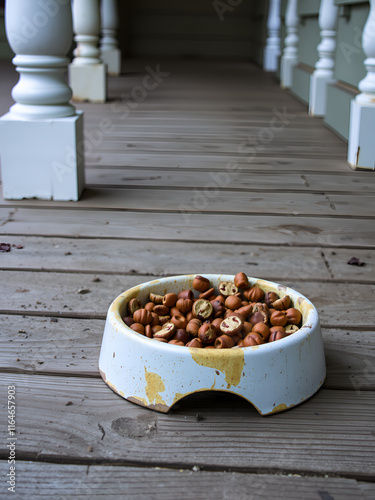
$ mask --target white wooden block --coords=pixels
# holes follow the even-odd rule
[[[371,106],[368,106],[360,104],[352,99],[351,106],[349,139],[348,156],[348,164],[354,169],[364,169],[375,170],[375,105]]]
[[[280,51],[278,47],[272,46],[267,46],[264,50],[263,70],[270,72],[276,72],[278,68],[278,64],[280,53]]]
[[[281,59],[280,66],[280,73],[281,87],[285,89],[288,89],[292,87],[293,79],[293,68],[295,67],[296,63],[296,59],[288,58],[284,57]]]
[[[113,76],[119,76],[121,73],[121,53],[119,49],[113,49],[109,50],[101,50],[101,57],[102,61],[107,67],[107,71],[108,75]]]
[[[117,37],[119,25],[118,0],[101,0],[100,6],[101,12],[101,25],[102,37],[100,45],[102,62],[106,64],[108,74],[112,76],[118,76],[121,72],[121,51],[119,50]]]
[[[3,193],[5,199],[35,198],[49,200],[70,201],[78,201],[84,187],[83,140],[83,116],[82,111],[73,116],[61,118],[37,120],[19,119],[8,113],[0,118],[0,151],[2,171]]]
[[[102,63],[82,65],[73,63],[68,66],[69,80],[69,84],[73,93],[73,100],[78,101],[88,101],[92,102],[103,103],[106,101],[107,87],[107,81],[106,66]]]
[[[326,110],[327,98],[328,84],[335,81],[332,75],[320,74],[319,70],[317,70],[310,76],[310,85],[309,108],[309,114],[312,116],[322,117],[325,116]]]

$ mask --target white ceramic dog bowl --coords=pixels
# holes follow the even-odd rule
[[[162,412],[167,412],[178,401],[186,396],[199,391],[221,391],[237,394],[251,403],[262,416],[282,411],[299,404],[312,396],[322,386],[326,373],[324,351],[317,310],[308,299],[293,289],[275,283],[249,277],[250,284],[260,286],[265,292],[274,291],[281,296],[287,294],[291,297],[294,306],[302,312],[303,326],[295,333],[281,340],[253,347],[222,349],[201,349],[162,343],[137,333],[125,325],[121,318],[127,314],[127,305],[130,299],[137,298],[146,304],[150,292],[163,295],[168,292],[178,292],[191,288],[195,274],[161,279],[145,283],[128,290],[115,299],[108,311],[100,354],[99,367],[102,378],[112,390],[133,403]],[[233,281],[234,275],[205,275],[216,289],[221,281]]]

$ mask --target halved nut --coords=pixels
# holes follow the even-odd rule
[[[163,325],[162,329],[155,333],[154,336],[155,339],[163,339],[170,340],[174,334],[176,330],[175,324],[171,323],[167,323]]]
[[[223,320],[220,325],[220,331],[224,334],[231,336],[235,335],[241,331],[243,325],[243,321],[237,316],[229,316],[229,317]]]
[[[227,297],[231,295],[235,295],[239,291],[237,286],[232,282],[226,281],[222,281],[219,285],[218,289],[220,294],[224,296],[225,297]]]
[[[285,332],[289,335],[294,333],[299,330],[299,328],[298,326],[293,324],[290,324],[285,326]]]

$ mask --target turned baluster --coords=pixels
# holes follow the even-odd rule
[[[281,24],[280,11],[281,0],[270,0],[267,24],[268,34],[266,42],[266,46],[264,52],[264,58],[263,67],[265,71],[274,72],[277,70],[278,65],[278,61],[280,54],[280,28]]]
[[[335,0],[321,0],[319,15],[319,21],[321,40],[317,48],[319,58],[315,66],[315,70],[310,79],[309,115],[324,116],[326,112],[327,86],[334,81],[335,52],[336,48],[336,29],[338,10],[338,6],[335,5]]]
[[[299,39],[298,34],[298,22],[299,20],[297,12],[297,8],[298,0],[288,0],[288,2],[285,21],[286,21],[286,31],[285,46],[281,60],[280,73],[281,87],[287,89],[292,87],[293,68],[297,64],[298,54],[298,43]]]

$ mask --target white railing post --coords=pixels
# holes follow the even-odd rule
[[[83,122],[82,113],[76,111],[69,101],[73,93],[63,79],[69,60],[65,55],[71,46],[72,38],[72,19],[70,2],[62,0],[7,0],[5,11],[5,19],[7,38],[15,55],[13,62],[20,75],[20,79],[13,89],[12,94],[15,103],[0,120],[0,149],[2,168],[2,183],[4,198],[9,199],[35,198],[61,200],[78,200],[84,186],[83,161]]]
[[[78,101],[105,102],[107,89],[106,74],[106,68],[100,58],[100,51],[98,46],[100,31],[100,15],[99,0],[72,0],[73,22],[73,28],[77,45],[74,51],[74,58],[72,62],[69,66],[69,82],[73,92],[73,99]]]
[[[280,28],[281,24],[280,9],[281,0],[270,0],[269,5],[268,18],[267,23],[268,35],[264,52],[263,70],[271,72],[275,72],[278,67],[278,62],[280,54]]]
[[[315,116],[324,116],[326,112],[326,107],[327,85],[334,81],[335,52],[336,46],[336,31],[338,8],[335,4],[335,0],[321,0],[319,15],[319,24],[321,31],[321,41],[317,47],[319,58],[315,66],[315,70],[310,79],[309,114]]]
[[[348,156],[348,162],[353,169],[357,168],[375,170],[375,64],[375,0],[370,0],[370,9],[369,16],[365,25],[362,38],[363,49],[366,56],[364,63],[367,71],[365,78],[359,82],[358,88],[361,92],[352,101],[351,105]]]
[[[121,72],[121,53],[118,47],[117,33],[119,24],[118,11],[118,0],[101,0],[101,13],[102,35],[100,48],[101,50],[101,59],[106,65],[108,74],[112,76],[118,76]]]
[[[281,87],[286,89],[291,88],[292,84],[293,68],[297,63],[298,55],[298,43],[299,39],[298,34],[298,24],[299,20],[297,10],[298,0],[288,0],[285,19],[286,23],[286,32],[285,45],[280,65],[280,75]]]

